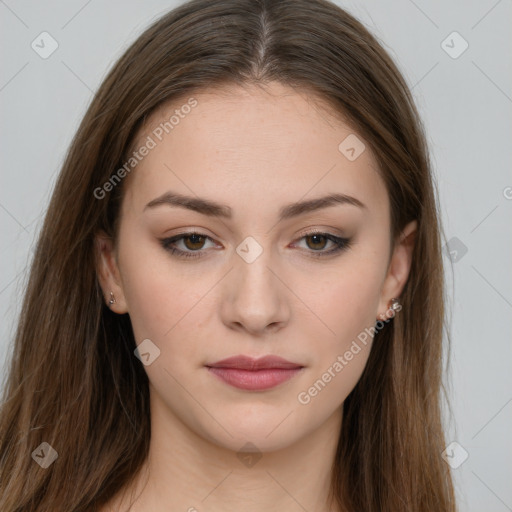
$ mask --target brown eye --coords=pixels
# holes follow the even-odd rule
[[[204,256],[203,252],[206,252],[205,243],[208,241],[214,242],[210,237],[199,233],[189,232],[191,233],[185,233],[166,239],[161,240],[160,242],[163,248],[168,251],[173,255],[180,258],[200,258]]]
[[[305,245],[306,252],[311,256],[317,258],[331,256],[336,254],[346,249],[348,249],[351,243],[351,239],[347,238],[342,238],[329,233],[314,232],[304,234],[301,239]]]
[[[314,250],[320,250],[324,249],[328,240],[326,236],[322,234],[318,234],[316,233],[314,234],[308,235],[305,237],[308,247]]]
[[[186,248],[193,251],[195,250],[199,250],[203,248],[205,241],[207,237],[200,235],[196,234],[192,234],[187,236],[182,237],[182,239]]]
[[[214,242],[209,236],[198,233],[191,232],[182,234],[169,238],[160,240],[162,247],[173,255],[179,258],[200,258],[204,257],[206,252],[205,243],[209,241]],[[330,256],[350,247],[351,239],[343,238],[338,237],[329,233],[313,232],[308,234],[303,235],[300,240],[305,241],[306,247],[306,252],[313,257],[318,257]],[[331,247],[325,250],[330,242]]]

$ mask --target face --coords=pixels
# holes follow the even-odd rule
[[[145,125],[134,147],[152,146],[126,179],[119,233],[115,246],[99,238],[101,259],[99,274],[107,300],[112,289],[116,299],[113,312],[129,313],[137,344],[142,344],[150,386],[152,415],[158,407],[159,417],[171,419],[204,439],[235,451],[249,440],[261,450],[277,450],[298,441],[341,412],[341,406],[361,376],[373,342],[370,329],[388,308],[390,299],[399,295],[409,272],[411,248],[404,242],[391,247],[389,199],[375,160],[364,140],[342,121],[329,116],[311,96],[303,95],[275,82],[266,88],[235,88],[199,93],[159,110]],[[274,355],[294,364],[284,369],[274,362],[264,364],[265,369],[229,368],[218,362],[237,355],[255,359]],[[407,236],[415,228],[411,223],[404,232]]]

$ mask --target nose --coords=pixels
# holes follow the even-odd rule
[[[270,251],[265,251],[254,261],[250,263],[236,255],[233,268],[226,277],[222,294],[221,315],[223,323],[230,329],[249,333],[254,336],[263,336],[270,332],[275,332],[281,329],[288,323],[290,315],[290,309],[288,301],[289,293],[281,277],[279,268],[267,255]]]

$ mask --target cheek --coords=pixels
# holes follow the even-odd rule
[[[380,286],[383,279],[384,266],[379,261],[354,257],[343,269],[332,274],[322,289],[318,288],[314,295],[310,294],[308,303],[326,328],[316,322],[315,334],[311,328],[304,324],[304,329],[309,331],[309,338],[318,340],[315,344],[315,357],[309,387],[302,389],[304,398],[300,403],[315,399],[317,406],[328,408],[343,401],[357,384],[367,362],[373,341],[373,328],[377,320],[376,316],[380,295]]]
[[[149,338],[160,347],[164,345],[165,340],[173,336],[182,325],[186,324],[189,314],[200,301],[208,288],[205,283],[197,282],[190,276],[185,278],[172,263],[167,253],[156,244],[154,240],[140,242],[126,236],[123,245],[124,250],[120,256],[120,265],[124,292],[135,337],[137,343],[144,339]]]
[[[377,319],[377,310],[380,297],[384,270],[381,262],[362,258],[355,254],[343,262],[336,271],[331,272],[320,281],[316,281],[315,287],[304,288],[296,294],[304,298],[311,309],[326,326],[324,339],[331,340],[334,347],[338,350],[367,327],[374,325]]]

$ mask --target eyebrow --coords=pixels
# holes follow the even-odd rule
[[[217,203],[211,200],[197,197],[183,195],[175,192],[169,191],[152,200],[144,208],[144,212],[146,209],[166,205],[173,207],[178,207],[194,211],[201,214],[213,217],[231,219],[232,217],[232,210],[229,206]],[[351,205],[363,209],[368,208],[359,199],[345,194],[338,193],[334,193],[322,197],[288,204],[281,208],[279,212],[279,220],[286,220],[300,215],[336,205]]]

